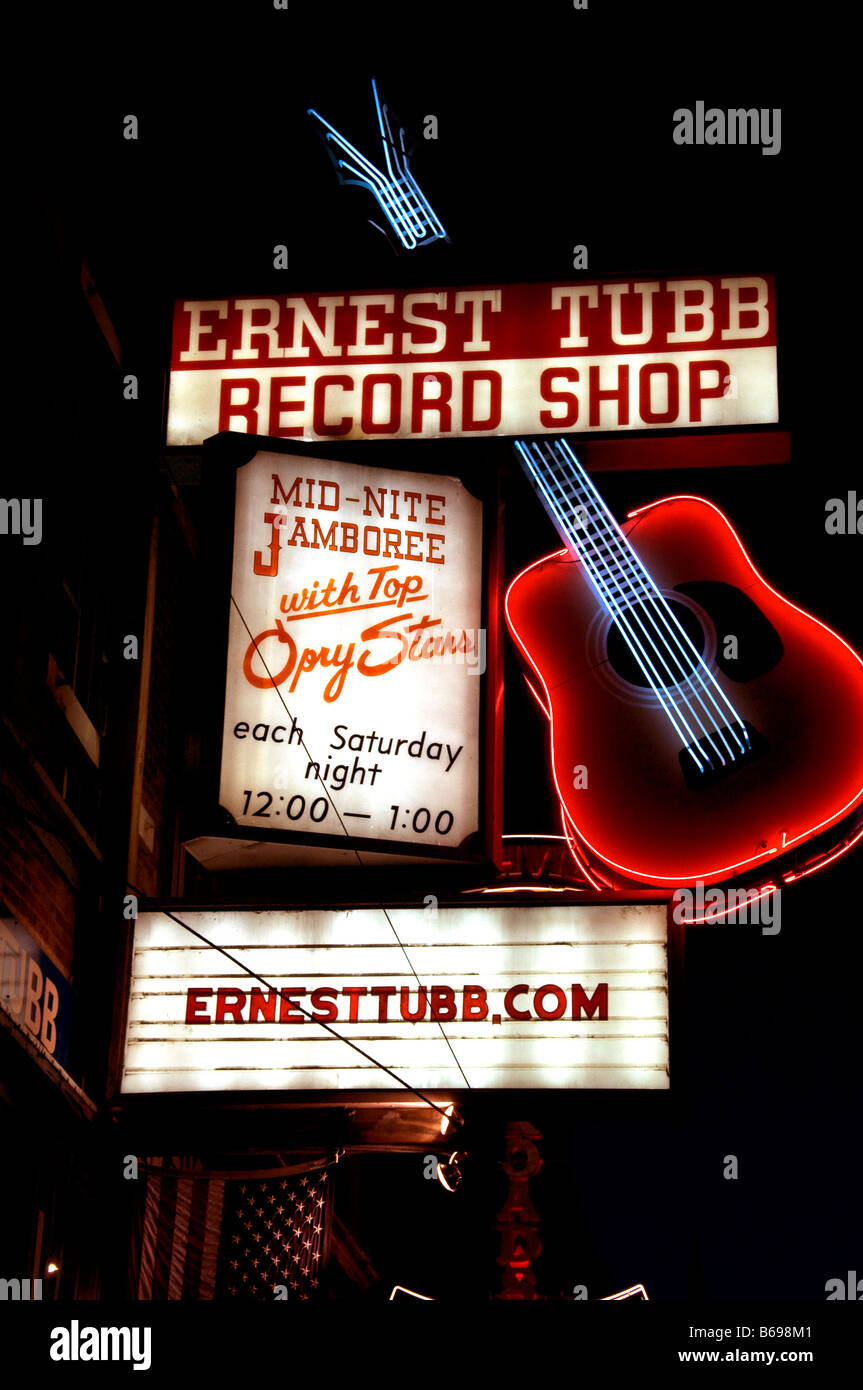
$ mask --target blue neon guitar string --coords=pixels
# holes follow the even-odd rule
[[[645,617],[654,629],[657,635],[670,653],[672,660],[665,663],[674,678],[675,666],[679,672],[673,683],[689,689],[703,709],[708,721],[715,723],[715,715],[709,708],[693,679],[692,675],[687,674],[686,665],[686,654],[672,627],[668,629],[676,640],[678,653],[672,651],[665,635],[661,630],[654,609],[658,609],[660,617],[664,617],[663,608],[666,602],[656,589],[652,592],[643,584],[637,572],[626,563],[630,550],[624,542],[623,565],[619,564],[620,556],[606,555],[594,541],[594,548],[599,556],[606,561],[606,570],[616,563],[620,572],[635,580],[632,593],[636,595],[636,601],[643,605]],[[733,762],[736,756],[722,728],[718,727],[713,730],[725,747],[729,760]],[[561,483],[559,477],[552,471],[560,493],[569,502],[575,500]],[[645,638],[649,642],[654,642],[638,615],[634,612],[633,616]],[[700,689],[704,690],[716,714],[722,714],[708,687],[702,685]],[[705,737],[712,742],[696,710],[691,709]],[[599,519],[614,522],[607,509],[603,507],[603,513]],[[699,657],[693,646],[692,651],[696,658],[696,670],[699,663]],[[723,765],[725,761],[720,751],[716,749]],[[738,738],[739,749],[741,753],[745,751]],[[588,496],[589,507],[594,507]],[[669,614],[672,620],[676,624],[673,614]],[[548,465],[549,459],[543,460]],[[620,584],[621,591],[626,592]],[[582,509],[588,511],[588,506]]]
[[[686,656],[686,652],[681,640],[689,647],[689,660],[694,659],[696,668],[700,666],[722,698],[733,717],[740,725],[747,743],[749,739],[743,722],[697,651],[685,631],[680,626],[657,587],[651,575],[619,529],[615,520],[591,481],[581,468],[566,440],[554,441],[564,447],[569,454],[579,477],[583,476],[601,510],[609,529],[609,534],[617,548],[619,554],[613,561],[618,564],[622,556],[625,571],[633,578],[633,565],[637,567],[634,577],[641,583],[637,571],[641,572],[653,592],[647,597],[657,608],[667,630],[674,639],[679,650]],[[740,752],[746,752],[735,730],[731,730],[740,745]],[[717,712],[722,714],[709,690],[708,694]],[[652,610],[648,610],[653,624],[657,626]],[[726,742],[732,761],[735,756]],[[685,669],[683,663],[678,661],[681,670]],[[552,459],[552,464],[563,461]]]
[[[663,709],[684,745],[696,742],[696,738],[681,709],[668,690],[659,673],[624,615],[625,611],[610,592],[601,574],[594,567],[585,546],[577,549],[578,558],[583,562],[589,579],[606,609],[617,622],[625,640]],[[561,521],[560,513],[551,498],[552,516]],[[673,707],[684,726],[685,734],[671,712],[669,704]],[[707,734],[701,721],[697,720],[703,734]],[[704,771],[704,767],[696,755],[700,771]],[[633,612],[632,617],[636,623],[638,618]],[[642,627],[642,635],[647,636]]]
[[[643,566],[639,566],[651,584],[656,598],[650,595],[650,601],[655,604],[658,597],[660,605],[663,605],[665,601],[663,600],[651,578],[644,569]],[[638,620],[637,615],[633,615],[636,622],[637,622],[641,632],[649,644],[656,646],[653,640],[647,632],[642,623]],[[566,518],[561,514],[559,509],[552,498],[553,513],[552,511],[553,520],[556,514],[558,520],[563,524],[565,529]],[[727,741],[721,731],[715,731],[713,732],[718,732],[720,738],[727,750],[730,758],[733,760],[735,756]],[[705,730],[701,720],[698,716],[697,711],[693,710],[691,704],[689,707],[691,711],[706,737],[707,737],[707,730]],[[704,701],[696,691],[696,697],[704,708],[709,720],[713,717],[708,709]],[[719,713],[719,709],[709,690],[705,686],[701,686],[706,692],[717,713]],[[695,658],[696,668],[701,664],[698,654],[692,646],[692,652]],[[633,635],[628,624],[624,624],[625,631],[629,635],[630,639]],[[651,613],[653,626],[659,631],[655,616]],[[670,649],[667,640],[660,631],[660,635],[666,647]],[[714,747],[714,752],[718,753],[721,762],[725,761],[722,757],[721,752]],[[682,668],[682,664],[677,656],[675,659],[675,663]],[[542,455],[537,447],[537,453],[541,461],[549,462],[546,460],[542,460]],[[603,553],[594,544],[594,548],[599,556]],[[594,495],[600,503],[601,501],[595,490],[593,488]],[[678,639],[677,644],[679,650],[684,651]],[[668,628],[672,636],[675,636],[673,628]],[[623,555],[624,561],[626,558],[627,552],[624,548]],[[637,590],[633,589],[633,593],[638,597],[640,597]],[[562,490],[558,480],[558,491],[562,492]],[[574,542],[576,547],[576,552],[579,553],[578,544]],[[630,580],[632,577],[632,572],[630,568],[629,572]],[[683,683],[686,684],[692,684],[688,680]],[[641,584],[642,593],[644,593],[644,588]],[[607,509],[603,508],[603,512],[607,513]],[[590,570],[590,564],[587,565],[588,571]],[[693,690],[697,690],[694,685],[693,684]],[[672,615],[672,621],[676,622]],[[741,746],[741,752],[745,750]],[[732,713],[735,713],[736,718],[736,712],[734,712],[732,708]],[[623,540],[622,535],[619,540]],[[666,626],[668,626],[667,619],[666,620]],[[669,668],[674,672],[673,671],[673,667]],[[627,573],[625,569],[623,573]],[[659,612],[662,612],[661,607]],[[646,611],[651,612],[651,609]]]
[[[690,678],[685,676],[685,668],[679,657],[674,654],[664,634],[660,631],[655,619],[652,615],[651,610],[647,610],[651,617],[652,623],[657,632],[674,661],[673,665],[659,653],[657,653],[660,660],[664,660],[667,667],[673,676],[674,674],[674,664],[679,667],[684,679],[678,678],[674,683],[683,687],[685,699],[685,688],[687,685],[691,686],[692,692],[701,705],[703,710],[709,721],[713,720],[713,715],[695,685]],[[713,751],[714,755],[718,756],[720,763],[724,765],[725,761],[720,749],[713,740],[712,734],[718,735],[721,741],[724,745],[732,762],[734,759],[734,753],[720,729],[714,729],[711,734],[705,726],[700,717],[697,711],[687,699],[687,708],[694,718]],[[646,642],[655,648],[655,642],[648,632],[643,622],[635,611],[631,610],[633,618]],[[552,467],[551,474],[552,480],[556,482],[558,490],[562,495],[567,496],[563,492],[559,479]],[[579,557],[586,561],[588,572],[590,572],[591,567],[587,560],[587,551],[583,553],[576,544],[576,549]],[[634,636],[628,623],[623,625],[626,633],[631,639]],[[566,519],[555,506],[555,509],[561,522],[565,528]],[[719,713],[719,710],[709,691],[707,691],[708,696],[711,700],[717,713]],[[540,460],[548,464],[548,460],[543,458],[538,446],[536,446],[538,455]],[[618,611],[615,614],[619,625],[621,625],[621,617]],[[601,552],[594,542],[594,548],[599,556]],[[675,704],[676,709],[680,714],[680,706]],[[634,594],[639,597],[637,590],[633,589]],[[650,601],[654,604],[656,600],[651,597]],[[698,663],[698,656],[696,652],[696,666]],[[659,681],[666,688],[666,682]],[[654,675],[656,675],[655,670],[651,667]],[[642,650],[639,642],[638,644],[639,650]],[[552,458],[552,463],[557,462]],[[664,602],[660,597],[660,602]]]
[[[343,159],[336,160],[338,167],[356,176],[357,182],[375,197],[406,249],[415,249],[420,238],[427,236],[445,238],[447,233],[412,174],[402,140],[400,153],[393,138],[388,116],[388,107],[381,104],[375,79],[372,79],[373,94],[389,178],[314,109],[310,107],[307,112],[327,128],[326,140],[334,142],[343,152],[359,163],[359,168]]]
[[[623,542],[621,554],[624,564],[619,569],[619,573],[629,579],[632,586],[628,595],[624,584],[619,580],[613,585],[618,591],[617,597],[623,596],[644,603],[647,616],[669,653],[671,662],[657,651],[655,642],[636,613],[629,610],[645,641],[673,675],[676,665],[683,674],[683,679],[674,682],[682,686],[691,685],[696,698],[704,710],[709,721],[713,717],[692,679],[685,674],[685,666],[679,655],[674,652],[660,628],[652,608],[647,608],[646,603],[657,606],[669,632],[675,640],[679,653],[686,654],[674,629],[667,620],[676,626],[676,620],[670,612],[666,615],[663,611],[665,603],[650,575],[638,561],[638,565],[651,587],[652,593],[646,589],[638,574],[628,562],[629,551],[621,534],[616,538],[616,525],[604,505],[595,488],[591,488],[594,496],[603,509],[599,520],[611,521],[615,528],[610,534],[620,551]],[[665,683],[661,681],[657,672],[618,606],[609,578],[611,556],[604,554],[594,538],[585,532],[582,544],[571,536],[571,541],[578,555],[585,560],[586,571],[591,578],[600,599],[618,623],[638,664],[642,669],[658,700],[684,743],[696,741],[679,706],[675,703],[675,709],[690,734],[689,741],[685,738],[666,705],[658,687],[668,690]],[[520,454],[527,463],[531,474],[540,488],[553,519],[563,527],[565,534],[569,534],[568,519],[544,484],[545,480],[535,470],[525,447],[517,443]],[[687,708],[699,727],[721,763],[725,763],[721,750],[717,747],[695,708],[686,700]],[[581,501],[565,489],[559,477],[552,471],[551,479],[564,502]],[[713,729],[713,734],[718,736],[725,747],[729,757],[733,762],[735,755],[721,729]],[[534,444],[539,463],[563,464],[564,460],[544,459],[539,446]],[[693,645],[689,643],[697,668],[704,665]],[[702,688],[719,714],[719,709],[709,689],[702,684]],[[598,518],[590,515],[592,505],[580,508],[595,522]],[[689,752],[704,771],[694,750]],[[592,548],[597,558],[589,557],[588,545]],[[735,719],[739,717],[729,704]],[[681,629],[681,633],[688,641],[688,637]],[[592,567],[595,563],[597,567],[595,574]],[[659,684],[654,685],[651,675]],[[649,670],[645,669],[645,663],[649,666]],[[740,751],[745,752],[741,744]],[[667,692],[672,700],[671,692]]]
[[[673,705],[686,729],[684,733],[665,701],[661,692],[658,674],[634,634],[630,631],[628,622],[624,619],[615,601],[607,591],[600,576],[593,571],[591,566],[584,556],[580,556],[585,561],[585,569],[602,604],[618,622],[624,632],[628,644],[665,713],[684,745],[694,744],[697,740],[677,704]],[[546,489],[544,481],[535,471],[528,455],[524,453],[529,470],[556,525],[566,525],[553,499]],[[701,771],[706,770],[694,751],[693,756]]]
[[[417,244],[416,232],[422,235],[424,229],[421,223],[412,228],[406,222],[403,208],[399,207],[393,192],[393,185],[387,182],[378,174],[381,183],[377,187],[370,182],[371,175],[364,175],[341,158],[338,162],[339,167],[357,175],[359,183],[374,195],[407,249],[413,249]],[[402,225],[397,225],[395,218]]]
[[[349,172],[356,174],[363,186],[373,193],[391,222],[406,247],[411,250],[417,243],[410,226],[405,224],[404,217],[390,191],[392,187],[378,169],[313,108],[309,108],[309,114],[321,122],[330,133],[326,137],[327,141],[334,141],[340,148],[353,157],[363,166],[361,170],[355,169],[342,160],[338,161],[339,167],[347,168]],[[383,195],[389,195],[392,210],[391,214]],[[395,219],[402,225],[397,225]]]
[[[628,596],[623,589],[624,600],[634,597],[641,608],[642,616],[637,608],[630,606],[626,609],[647,644],[653,648],[658,661],[662,662],[670,675],[672,684],[679,688],[684,698],[691,694],[701,707],[707,721],[708,726],[715,723],[714,714],[700,690],[686,670],[684,662],[670,647],[658,624],[651,605],[655,605],[656,599],[645,587],[641,591],[634,589]],[[726,762],[720,747],[714,742],[714,735],[719,738],[728,755],[728,760],[734,762],[735,754],[721,729],[706,727],[695,705],[687,699],[687,707],[697,723],[702,735],[723,766]],[[648,629],[648,622],[665,646],[668,656],[656,649],[655,638]],[[586,550],[579,548],[579,557],[585,564],[590,574],[591,567]],[[598,555],[602,560],[606,559],[600,547],[593,541],[594,561]],[[662,681],[663,688],[673,697],[666,681]],[[615,614],[618,626],[622,626],[619,611]],[[707,692],[715,711],[719,712],[718,707]]]
[[[581,467],[567,440],[561,438],[556,442],[568,453],[572,463],[591,491],[611,524],[613,535],[620,550],[632,559],[654,592],[664,619],[678,642],[682,639],[689,648],[689,654],[702,668],[741,730],[747,746],[750,741],[744,722],[710,670],[703,661],[688,635],[674,617],[652,576],[644,565],[633,546],[628,542],[589,476]],[[745,748],[741,744],[741,752],[746,752]]]
[[[403,141],[400,140],[402,158],[395,152],[398,171],[394,172],[391,160],[390,150],[396,150],[388,117],[388,107],[380,103],[375,78],[372,79],[373,94],[378,116],[387,167],[391,177],[403,186],[406,180],[412,185],[418,206],[424,211],[432,227],[442,239],[446,236],[445,229],[417,184],[410,169]],[[389,139],[384,134],[384,121]],[[420,232],[426,230],[420,222]]]

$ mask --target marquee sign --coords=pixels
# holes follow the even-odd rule
[[[664,905],[542,905],[406,908],[176,911],[197,935],[159,911],[141,913],[136,922],[122,1092],[393,1090],[396,1084],[384,1067],[418,1090],[504,1088],[669,1089],[669,1045],[667,911]]]
[[[236,470],[233,555],[219,799],[232,824],[265,839],[295,837],[332,843],[347,840],[456,855],[481,831],[481,697],[487,652],[483,612],[483,504],[458,478],[388,469],[262,449]]]
[[[181,301],[175,304],[167,430],[167,445],[197,446],[207,437],[224,430],[306,440],[419,438],[738,426],[778,422],[775,297],[773,277],[755,275],[513,285]]]

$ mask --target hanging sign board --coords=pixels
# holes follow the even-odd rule
[[[772,425],[778,421],[775,290],[772,276],[751,275],[513,285],[181,301],[175,304],[167,429],[167,445],[195,446],[220,430],[310,440],[446,437]]]
[[[176,911],[198,936],[161,912],[143,912],[136,921],[122,1091],[128,1094],[180,1091],[315,1091],[392,1090],[398,1085],[382,1066],[419,1091],[502,1088],[668,1090],[669,1084],[668,940],[666,904],[556,906],[535,902],[527,912],[523,905],[332,910]]]
[[[236,470],[231,596],[218,800],[231,825],[263,839],[315,838],[454,855],[481,831],[483,754],[481,721],[487,651],[483,612],[483,504],[458,478],[360,465],[263,448]]]
[[[57,965],[14,917],[4,913],[0,918],[0,1008],[8,1015],[43,1054],[64,1071],[68,1071],[70,1046],[75,1008],[75,993]]]

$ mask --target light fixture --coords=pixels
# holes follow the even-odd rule
[[[461,1166],[467,1157],[464,1152],[455,1151],[451,1154],[436,1164],[436,1171],[438,1180],[447,1191],[454,1192],[461,1183],[463,1175]]]
[[[451,1103],[447,1106],[440,1123],[440,1131],[442,1136],[447,1134],[452,1123],[459,1127],[462,1122],[461,1117],[454,1104]]]

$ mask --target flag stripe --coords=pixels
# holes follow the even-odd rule
[[[193,1182],[192,1205],[190,1219],[190,1230],[194,1238],[189,1239],[183,1276],[181,1297],[185,1300],[195,1300],[201,1296],[201,1266],[203,1243],[203,1233],[206,1228],[211,1183],[200,1180]]]
[[[146,1181],[146,1198],[141,1245],[141,1261],[137,1295],[139,1300],[149,1300],[152,1296],[153,1275],[155,1266],[160,1186],[160,1181],[156,1174],[148,1174]],[[154,1158],[154,1165],[161,1165],[161,1158]]]
[[[213,1300],[215,1296],[219,1243],[220,1232],[221,1234],[225,1180],[217,1179],[208,1183],[207,1216],[204,1229],[201,1257],[200,1298]]]
[[[183,1276],[186,1259],[189,1249],[189,1228],[192,1199],[192,1188],[196,1185],[187,1179],[178,1179],[176,1183],[175,1213],[170,1260],[167,1298],[178,1301],[182,1296]]]
[[[168,1292],[170,1265],[176,1207],[177,1185],[175,1180],[166,1177],[158,1180],[159,1194],[158,1221],[156,1247],[156,1256],[153,1274],[151,1297],[154,1300],[166,1299]]]

